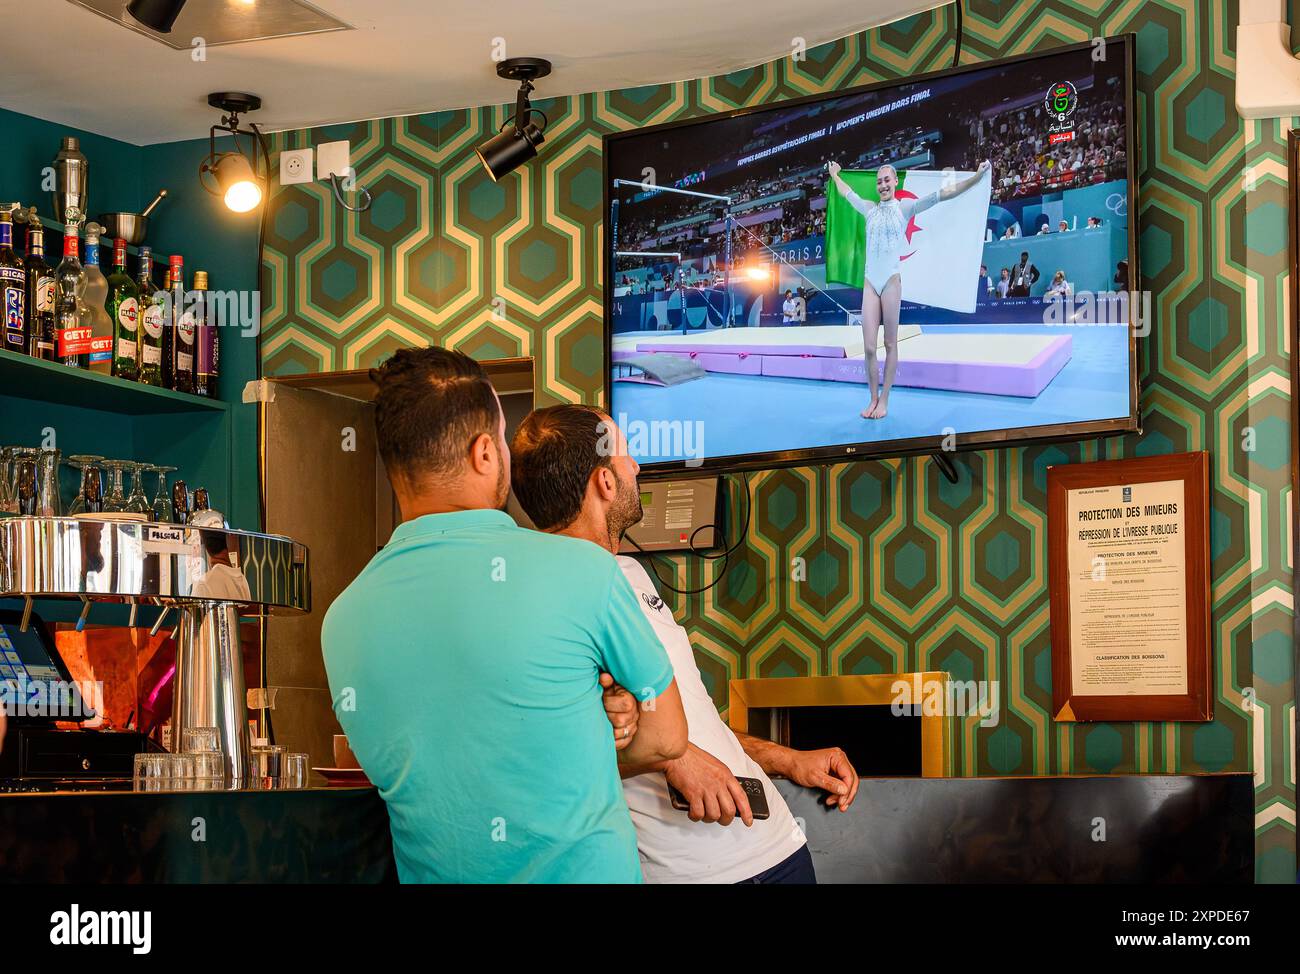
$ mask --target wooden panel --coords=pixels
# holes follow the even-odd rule
[[[276,743],[309,753],[312,766],[332,766],[332,736],[340,731],[330,705],[327,679],[320,647],[320,629],[327,608],[373,556],[376,535],[373,406],[349,398],[278,385],[273,403],[264,404],[267,444],[264,465],[267,531],[286,534],[308,546],[311,556],[313,611],[304,617],[271,619],[268,623],[268,686],[293,688],[277,695],[276,707],[271,713]]]

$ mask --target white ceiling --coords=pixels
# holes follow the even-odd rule
[[[137,144],[150,144],[204,136],[220,114],[206,105],[207,92],[234,89],[262,95],[264,106],[253,118],[269,131],[512,101],[515,85],[495,77],[493,38],[504,38],[506,56],[541,56],[555,63],[552,75],[538,83],[537,98],[710,76],[768,61],[788,53],[795,36],[813,46],[940,5],[936,0],[743,0],[737,4],[701,0],[315,0],[316,6],[354,26],[357,30],[211,47],[202,63],[64,0],[0,0],[6,42],[0,61],[0,106]]]

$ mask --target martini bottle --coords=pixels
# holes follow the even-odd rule
[[[112,273],[107,280],[109,290],[107,302],[107,309],[113,325],[114,339],[112,365],[112,374],[123,379],[137,380],[139,371],[138,359],[139,355],[139,288],[127,272],[126,263],[126,244],[124,239],[117,237],[114,241],[114,253]]]
[[[167,335],[171,343],[164,343],[164,374],[168,379],[168,387],[180,392],[194,393],[194,360],[196,329],[194,311],[187,301],[184,280],[183,259],[181,255],[172,255],[170,259],[168,286],[171,298],[171,318]]]
[[[152,278],[152,252],[150,247],[141,247],[139,275],[137,279],[140,320],[138,362],[138,382],[156,386],[163,386],[162,361],[166,295],[154,285]]]

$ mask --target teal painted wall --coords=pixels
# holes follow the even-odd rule
[[[209,149],[206,138],[142,147],[0,108],[0,201],[34,204],[45,219],[53,218],[51,196],[41,188],[44,168],[50,165],[64,135],[77,135],[89,162],[91,213],[140,210],[163,187],[170,193],[151,216],[148,241],[157,254],[181,253],[189,284],[196,269],[208,270],[212,289],[257,290],[257,213],[233,214],[198,185],[198,165]],[[191,486],[208,485],[213,502],[236,527],[257,528],[256,407],[239,402],[244,384],[258,375],[257,337],[237,332],[222,334],[222,374],[217,397],[234,404],[229,422],[198,416],[188,418],[189,429],[174,426],[175,420],[148,423],[94,412],[92,402],[60,409],[44,403],[28,403],[0,394],[0,443],[40,443],[45,426],[54,426],[63,453],[89,452],[178,463]],[[167,447],[152,446],[146,427],[175,430]],[[47,232],[47,252],[58,252],[58,233]],[[72,491],[72,471],[65,471],[65,492]],[[219,140],[218,150],[228,149],[228,140]],[[112,259],[105,246],[100,259]]]
[[[150,233],[155,251],[184,256],[187,282],[192,285],[195,270],[206,270],[213,290],[256,291],[259,268],[257,241],[260,210],[243,214],[231,213],[220,200],[200,188],[197,167],[208,152],[208,140],[198,139],[143,147],[138,176],[142,190],[141,199],[148,203],[160,188],[168,188],[168,196],[151,217]],[[257,335],[222,329],[218,398],[232,403],[230,492],[225,497],[212,493],[212,504],[224,512],[233,526],[252,530],[259,527],[256,440],[256,406],[240,402],[244,384],[258,376],[258,346]],[[230,151],[228,138],[217,142],[217,151]]]
[[[0,196],[6,203],[20,201],[27,205],[35,203],[43,216],[51,216],[53,208],[50,193],[42,189],[43,169],[51,164],[60,147],[61,137],[75,134],[81,141],[81,149],[89,161],[90,200],[95,213],[114,211],[136,212],[143,204],[140,195],[139,172],[145,150],[139,146],[0,108]]]

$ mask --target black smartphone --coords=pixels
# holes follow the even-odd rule
[[[765,820],[769,818],[770,814],[763,784],[759,779],[738,776],[737,780],[745,791],[754,820]],[[672,785],[668,785],[671,805],[676,810],[689,811],[690,807],[689,803],[683,794]]]

